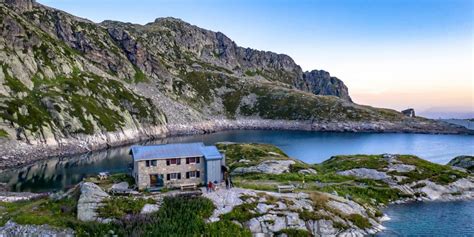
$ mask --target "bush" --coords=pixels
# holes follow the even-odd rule
[[[245,203],[238,206],[234,207],[232,211],[221,216],[222,220],[228,220],[230,221],[235,220],[242,223],[251,219],[260,215],[254,212],[254,210],[257,205],[256,201],[255,203]]]
[[[307,230],[297,229],[293,229],[289,228],[287,229],[283,229],[277,232],[276,235],[285,234],[289,237],[305,237],[312,236]]]
[[[359,214],[352,214],[348,216],[347,215],[347,219],[353,223],[353,224],[362,229],[370,228],[372,226],[368,220],[368,219]]]
[[[211,223],[206,225],[205,230],[204,236],[208,236],[217,237],[221,236],[224,237],[232,236],[239,237],[251,237],[252,235],[250,231],[250,230],[244,228],[230,221],[226,220],[222,220],[220,221]]]
[[[145,204],[153,204],[156,202],[151,199],[144,199],[140,198],[136,199],[125,197],[113,197],[105,200],[103,202],[104,205],[99,207],[97,211],[99,216],[105,218],[120,218],[128,214],[139,214],[141,210]]]

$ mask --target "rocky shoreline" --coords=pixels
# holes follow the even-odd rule
[[[221,131],[236,130],[282,130],[305,131],[346,132],[389,133],[414,133],[437,134],[470,134],[467,130],[454,126],[439,126],[428,122],[423,126],[417,126],[405,123],[377,122],[341,122],[319,123],[308,121],[271,120],[257,119],[239,119],[235,120],[219,119],[211,121],[200,122],[185,124],[171,124],[159,126],[155,126],[141,127],[133,129],[126,129],[116,132],[108,132],[91,135],[78,135],[74,137],[49,139],[42,142],[33,142],[30,144],[20,141],[0,139],[0,150],[2,150],[0,157],[0,170],[8,168],[15,168],[25,166],[40,160],[54,157],[78,154],[131,144],[134,143],[168,137],[212,133]]]

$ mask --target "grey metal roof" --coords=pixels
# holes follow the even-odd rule
[[[134,161],[156,159],[163,159],[172,158],[200,156],[204,156],[206,160],[209,159],[221,159],[222,155],[220,154],[215,146],[206,146],[202,143],[182,143],[180,144],[167,144],[161,145],[139,146],[132,146],[130,152],[134,160]]]

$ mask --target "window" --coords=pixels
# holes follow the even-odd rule
[[[191,158],[186,158],[186,164],[191,164],[200,163],[200,157],[189,157]]]
[[[189,171],[191,172],[186,172],[186,178],[188,179],[199,178],[200,176],[200,171]]]
[[[181,159],[167,159],[166,162],[168,166],[171,165],[180,165],[181,163]]]
[[[167,174],[167,180],[176,180],[181,179],[181,173],[169,173],[171,174]]]
[[[151,162],[151,166],[157,166],[157,160],[152,160]]]
[[[150,162],[151,161],[147,160],[146,160],[145,164],[146,162],[146,167],[150,167]]]

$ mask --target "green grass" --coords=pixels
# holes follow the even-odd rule
[[[145,83],[150,82],[150,81],[143,71],[139,68],[135,66],[134,69],[135,69],[134,82],[135,83]]]
[[[282,150],[275,146],[267,144],[216,144],[219,150],[225,154],[226,158],[226,162],[232,170],[240,166],[250,166],[258,164],[265,160],[271,159],[274,160],[285,160],[289,159],[288,157]],[[242,159],[245,159],[251,161],[247,164],[237,162]]]
[[[0,129],[0,138],[9,138],[9,136],[8,132],[3,129]]]
[[[343,197],[347,196],[351,196],[353,200],[359,203],[372,205],[387,204],[391,201],[394,201],[404,197],[398,189],[394,189],[387,187],[375,187],[371,186],[363,187],[348,185],[332,185],[324,187],[316,189],[320,191],[331,193],[335,191],[338,195]]]
[[[228,213],[221,215],[221,219],[224,220],[232,221],[233,220],[243,223],[253,218],[260,216],[260,214],[259,214],[254,211],[256,209],[257,203],[255,202],[253,203],[245,203],[234,207],[232,211]]]
[[[285,234],[289,237],[308,237],[313,236],[307,230],[297,229],[293,229],[289,228],[287,229],[283,229],[275,233],[277,236],[283,234]]]
[[[129,215],[138,215],[145,204],[153,204],[157,203],[154,200],[150,199],[136,198],[138,199],[126,197],[114,197],[103,200],[103,206],[100,206],[97,211],[99,216],[105,218],[121,218],[128,214]]]
[[[222,220],[220,221],[207,224],[205,228],[205,232],[204,236],[223,237],[233,236],[238,237],[251,237],[252,235],[249,229],[243,228],[236,224],[230,221],[226,220]]]
[[[414,156],[403,155],[398,157],[398,160],[402,161],[403,163],[416,166],[416,169],[412,171],[406,173],[400,174],[408,177],[408,179],[403,180],[402,183],[409,183],[421,180],[428,179],[436,183],[444,185],[448,184],[457,180],[468,176],[467,174],[453,169],[449,166],[436,164],[419,158]]]
[[[372,226],[368,220],[368,219],[359,214],[352,214],[346,217],[350,220],[353,224],[362,229],[370,228]]]
[[[334,156],[317,166],[318,170],[325,172],[336,171],[340,171],[353,169],[358,168],[364,168],[380,170],[388,165],[388,162],[383,159],[381,155],[352,155],[350,156]]]

